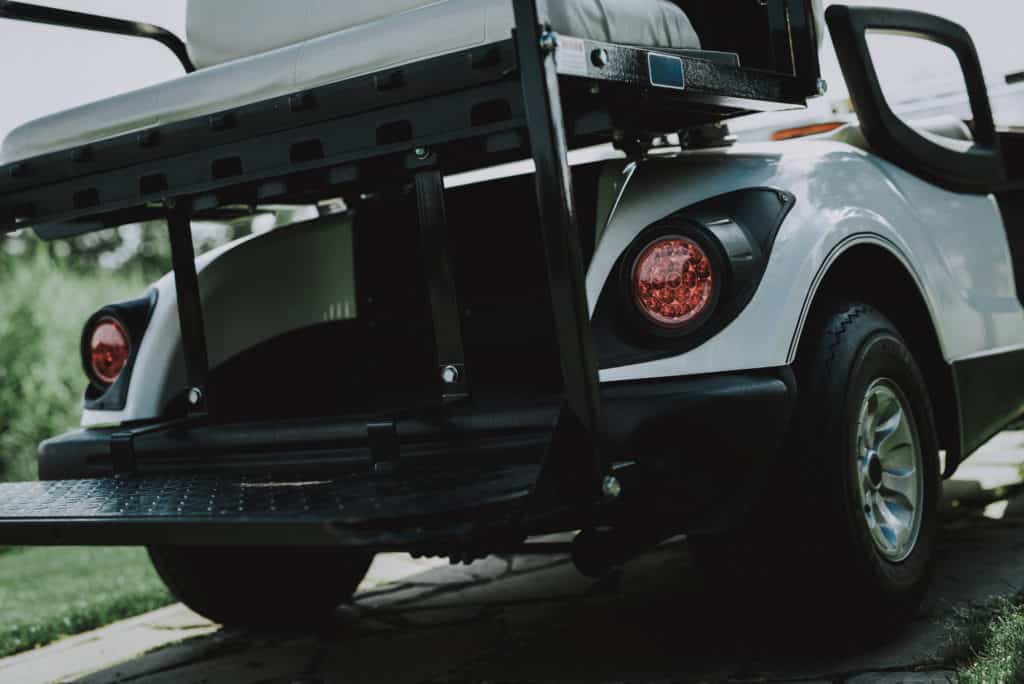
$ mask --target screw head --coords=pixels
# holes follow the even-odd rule
[[[622,486],[620,481],[614,476],[609,475],[604,478],[602,482],[602,494],[606,500],[616,500],[622,495]]]
[[[591,57],[591,61],[593,65],[599,68],[605,68],[610,62],[610,56],[607,50],[603,48],[592,50]]]
[[[443,367],[441,371],[441,376],[442,380],[445,384],[452,385],[458,383],[461,378],[461,372],[457,366],[449,364]]]
[[[545,53],[550,53],[555,51],[558,46],[558,42],[557,35],[550,31],[543,33],[540,39],[540,48]]]
[[[200,388],[194,387],[189,390],[188,395],[188,402],[192,407],[196,407],[202,403],[204,396],[203,392]]]
[[[822,78],[818,78],[816,85],[816,91],[819,96],[823,96],[828,93],[829,87],[828,82]]]
[[[427,159],[430,155],[430,149],[423,147],[419,147],[415,149],[414,153],[417,159],[423,160]]]

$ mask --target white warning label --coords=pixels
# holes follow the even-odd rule
[[[558,48],[556,54],[556,61],[559,73],[564,75],[583,76],[588,76],[588,69],[585,42],[577,38],[559,36]]]

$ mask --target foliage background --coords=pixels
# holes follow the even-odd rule
[[[0,401],[0,481],[22,481],[36,478],[36,455],[39,441],[75,428],[80,419],[82,397],[86,383],[79,352],[82,327],[89,316],[104,305],[137,298],[170,268],[170,252],[163,223],[131,225],[69,240],[45,244],[27,231],[0,239]],[[255,230],[264,231],[280,223],[277,215],[263,215],[231,223],[197,223],[195,230],[197,252],[201,252]]]

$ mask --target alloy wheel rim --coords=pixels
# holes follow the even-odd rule
[[[862,401],[856,430],[857,484],[861,508],[875,547],[884,558],[892,562],[902,562],[913,552],[920,534],[924,489],[922,456],[916,425],[906,396],[897,384],[891,380],[883,378],[877,380],[869,386]]]

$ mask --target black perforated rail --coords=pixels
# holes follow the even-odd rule
[[[463,542],[491,524],[509,525],[517,518],[537,476],[538,466],[517,466],[402,479],[277,479],[271,475],[223,474],[140,476],[106,479],[0,484],[0,544],[236,544],[240,545],[315,544],[367,544],[374,545]]]

